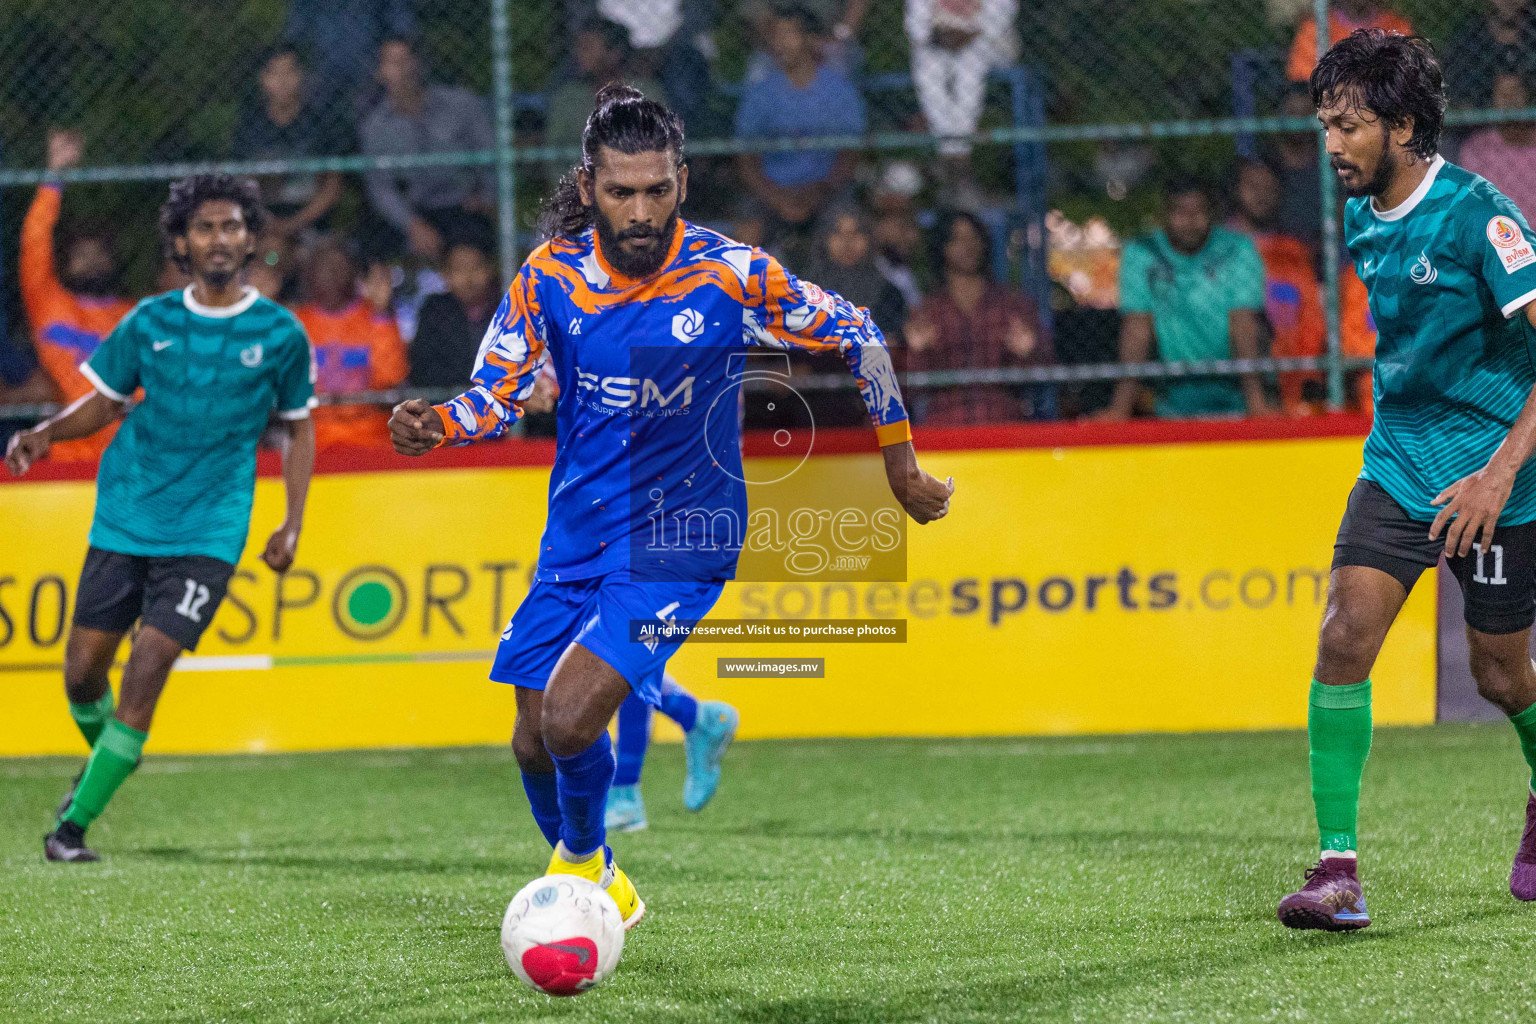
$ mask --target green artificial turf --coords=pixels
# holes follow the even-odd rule
[[[1536,1021],[1536,907],[1512,900],[1506,882],[1525,799],[1523,764],[1508,726],[1380,730],[1364,786],[1363,875],[1375,926],[1355,936],[1287,932],[1273,917],[1278,898],[1296,885],[1315,850],[1302,733],[1035,740],[920,740],[741,743],[730,753],[720,796],[697,817],[680,809],[681,749],[655,748],[644,784],[652,827],[613,843],[651,909],[611,982],[577,999],[553,1000],[521,987],[503,963],[497,933],[505,903],[546,861],[508,751],[488,749],[217,757],[150,756],[89,836],[107,860],[95,867],[45,864],[39,842],[76,759],[0,760],[0,1021],[621,1021],[625,1022],[1182,1021]]]

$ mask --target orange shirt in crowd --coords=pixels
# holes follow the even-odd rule
[[[92,386],[80,372],[78,366],[89,358],[101,342],[134,306],[131,300],[115,298],[90,298],[71,293],[59,280],[55,267],[54,234],[60,215],[62,191],[58,185],[43,185],[38,191],[23,222],[20,241],[20,285],[23,302],[31,327],[38,361],[55,384],[64,402],[71,402],[92,391]],[[56,444],[50,449],[50,459],[97,459],[115,434],[114,424],[90,437]]]
[[[1326,324],[1311,255],[1304,243],[1290,236],[1274,233],[1263,233],[1250,236],[1263,261],[1265,276],[1265,312],[1273,332],[1271,354],[1276,357],[1303,357],[1320,355],[1325,348]],[[1303,383],[1309,380],[1322,381],[1320,372],[1297,371],[1280,374],[1279,380],[1283,409],[1290,414],[1310,411],[1302,400]]]
[[[316,363],[316,393],[327,394],[389,389],[403,382],[409,370],[406,349],[393,318],[380,313],[361,299],[339,311],[330,312],[313,303],[298,306],[294,312],[310,336]],[[338,445],[389,447],[388,414],[378,407],[367,405],[322,405],[314,410],[317,449]]]
[[[1398,14],[1384,10],[1376,10],[1367,18],[1357,21],[1333,8],[1329,14],[1329,41],[1334,43],[1360,28],[1378,28],[1403,35],[1413,35],[1413,29],[1409,20]],[[1287,77],[1294,82],[1307,82],[1317,62],[1317,36],[1315,19],[1309,18],[1301,23],[1290,52],[1287,67]]]
[[[1368,305],[1368,291],[1352,266],[1347,264],[1340,269],[1339,279],[1340,299],[1340,343],[1342,353],[1346,356],[1373,357],[1376,344],[1376,327]],[[1369,369],[1356,371],[1354,386],[1359,409],[1369,414],[1373,409],[1372,373]]]

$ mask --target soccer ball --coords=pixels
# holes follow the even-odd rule
[[[602,983],[615,971],[623,950],[625,935],[622,918],[616,903],[602,887],[584,878],[561,874],[545,876],[530,882],[511,899],[502,924],[501,943],[508,964],[519,979],[538,990],[555,996],[575,996]]]

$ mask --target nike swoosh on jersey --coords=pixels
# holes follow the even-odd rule
[[[152,343],[152,347],[155,352],[158,352],[163,350],[174,344],[174,340],[161,340]]]

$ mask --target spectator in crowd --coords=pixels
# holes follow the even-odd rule
[[[804,276],[822,288],[845,297],[857,307],[867,310],[893,350],[899,350],[906,303],[899,289],[892,285],[875,266],[873,241],[867,216],[852,202],[836,202],[821,218],[813,253]],[[834,391],[814,391],[804,395],[817,426],[855,426],[867,420],[867,412],[859,395],[847,389]],[[804,365],[813,373],[830,375],[846,368],[841,356],[832,352],[808,358]]]
[[[884,276],[876,265],[874,244],[869,218],[855,203],[844,201],[833,204],[822,217],[814,252],[808,267],[807,278],[827,290],[835,292],[850,300],[857,307],[869,309],[876,323],[892,345],[898,344],[906,314],[906,302],[900,289]]]
[[[1276,216],[1277,227],[1283,233],[1300,240],[1316,253],[1321,241],[1321,191],[1316,130],[1282,134],[1276,138],[1274,165],[1280,180],[1281,201]],[[1306,88],[1293,88],[1287,92],[1282,102],[1282,112],[1286,117],[1303,118],[1315,123],[1316,112]]]
[[[12,331],[4,291],[0,288],[0,407],[52,403],[55,396],[52,382],[37,364],[30,350],[22,344]],[[4,412],[0,409],[0,446],[4,445],[14,431],[31,425],[32,419],[16,420],[4,420]]]
[[[62,263],[56,264],[54,236],[62,208],[62,185],[46,183],[39,188],[21,227],[19,272],[21,296],[32,331],[37,360],[53,382],[61,402],[73,402],[94,388],[79,368],[132,307],[134,302],[114,295],[118,274],[113,235],[102,225],[65,234]],[[48,134],[46,160],[50,172],[77,166],[83,154],[83,143],[78,133],[53,129]],[[59,460],[97,458],[112,439],[113,427],[90,437],[54,445],[49,456]]]
[[[231,144],[231,157],[242,160],[257,160],[333,156],[350,152],[353,146],[344,133],[335,129],[335,119],[326,117],[305,95],[305,70],[299,51],[291,45],[280,45],[269,51],[262,63],[259,78],[261,103],[244,111],[236,125]],[[264,201],[273,219],[268,231],[290,238],[311,228],[323,229],[328,215],[342,195],[341,175],[335,171],[318,174],[302,173],[263,176],[260,180]]]
[[[952,211],[942,215],[932,236],[933,264],[941,269],[941,282],[908,317],[904,328],[909,370],[952,370],[1044,365],[1055,361],[1051,345],[1042,332],[1037,308],[1029,298],[992,278],[992,240],[984,224],[970,212]],[[1044,389],[987,384],[944,388],[918,399],[919,423],[945,426],[1011,421],[1047,413]]]
[[[736,115],[736,136],[745,140],[863,134],[866,125],[863,100],[850,78],[822,61],[816,39],[821,27],[815,15],[796,3],[778,5],[769,43],[776,67],[765,78],[747,85]],[[773,245],[783,231],[808,227],[828,200],[850,184],[857,157],[852,151],[805,150],[792,152],[746,153],[739,158],[739,171],[748,190],[764,208],[767,239]]]
[[[900,160],[888,164],[881,172],[872,193],[871,206],[875,215],[871,234],[875,243],[875,264],[884,278],[900,290],[906,309],[915,308],[921,301],[922,290],[918,272],[922,263],[922,233],[916,218],[916,198],[923,188],[922,174],[911,162]]]
[[[911,46],[912,74],[919,103],[930,131],[941,138],[939,151],[949,193],[973,208],[980,204],[980,196],[970,171],[971,144],[967,137],[976,131],[982,109],[987,73],[992,67],[1013,62],[1017,55],[1018,41],[1014,26],[1018,0],[905,0],[905,28]]]
[[[348,107],[347,122],[377,86],[373,82],[374,63],[382,42],[388,38],[415,38],[419,28],[411,0],[291,0],[281,40],[298,47],[316,59],[312,98],[320,110],[330,112],[334,106]]]
[[[1487,179],[1515,204],[1528,218],[1536,214],[1536,125],[1528,121],[1508,121],[1476,131],[1462,143],[1458,162],[1464,168]],[[1506,73],[1495,77],[1492,97],[1493,107],[1501,109],[1518,109],[1530,106],[1530,98],[1525,79],[1516,74]]]
[[[300,300],[299,248],[292,236],[275,233],[269,230],[257,241],[252,259],[247,269],[247,281],[266,297],[281,304],[290,305]],[[311,245],[318,239],[311,239]]]
[[[1331,0],[1328,21],[1329,41],[1336,41],[1361,28],[1376,28],[1405,35],[1413,35],[1413,29],[1408,19],[1392,10],[1390,3],[1378,3],[1374,0]],[[1300,24],[1291,49],[1287,65],[1287,77],[1294,82],[1307,82],[1317,61],[1317,30],[1315,18],[1309,16]]]
[[[844,73],[857,74],[862,68],[864,55],[858,41],[858,35],[872,0],[799,0],[800,5],[817,18],[821,24],[831,26],[826,36],[819,41],[822,58],[827,64]],[[775,0],[742,0],[737,9],[741,18],[747,22],[758,42],[749,59],[746,78],[749,82],[762,78],[772,71],[773,59],[763,47],[771,36],[776,10]]]
[[[1309,357],[1323,354],[1326,328],[1312,254],[1302,241],[1278,231],[1277,218],[1281,199],[1279,177],[1269,165],[1255,160],[1242,160],[1238,166],[1236,185],[1236,212],[1229,226],[1247,236],[1258,252],[1264,267],[1264,312],[1269,330],[1270,354],[1276,357]],[[1283,372],[1279,379],[1283,411],[1297,416],[1320,411],[1326,398],[1321,372]]]
[[[634,51],[630,73],[642,78],[654,76],[660,80],[671,107],[695,136],[702,134],[700,118],[711,90],[709,63],[700,45],[712,47],[714,0],[566,0],[566,23],[572,36],[585,24],[599,18],[620,25],[626,30],[628,46]],[[663,94],[637,86],[648,96],[660,99]]]
[[[293,310],[309,335],[314,351],[317,394],[334,394],[387,389],[399,385],[408,375],[406,348],[390,311],[391,283],[388,269],[378,264],[371,267],[360,289],[354,258],[344,241],[330,236],[315,245],[305,269],[305,302]],[[317,450],[338,445],[389,447],[386,411],[369,405],[324,405],[314,411]]]
[[[1264,266],[1252,242],[1239,233],[1213,225],[1211,198],[1203,184],[1187,179],[1173,182],[1165,191],[1165,227],[1124,246],[1120,270],[1121,312],[1120,358],[1123,363],[1144,363],[1155,357],[1165,362],[1258,357],[1260,341],[1260,313],[1264,306]],[[1266,415],[1272,412],[1256,373],[1235,380],[1229,377],[1183,377],[1167,379],[1157,390],[1156,415],[1168,418],[1242,414]],[[1110,406],[1098,414],[1100,419],[1123,420],[1134,414],[1140,382],[1127,377],[1117,383]]]
[[[596,92],[609,82],[622,81],[638,89],[649,98],[664,100],[664,89],[657,80],[634,74],[628,29],[618,23],[601,19],[593,19],[582,26],[575,36],[573,50],[576,78],[557,88],[551,96],[546,122],[545,140],[548,145],[579,148],[586,121],[592,111]]]
[[[1470,20],[1453,35],[1444,52],[1443,65],[1446,70],[1446,87],[1452,104],[1463,107],[1482,107],[1489,103],[1495,92],[1495,78],[1510,73],[1530,82],[1536,73],[1536,7],[1528,0],[1486,0],[1485,10],[1480,16]]]
[[[496,265],[490,239],[467,236],[451,243],[445,259],[444,270],[448,291],[428,297],[419,309],[416,334],[410,346],[411,365],[409,383],[413,388],[456,388],[467,384],[477,359],[479,346],[495,312],[500,298],[496,278]]]
[[[427,83],[411,40],[391,37],[380,46],[377,75],[385,93],[360,127],[363,152],[370,156],[487,150],[494,147],[494,133],[486,102],[464,89]],[[444,236],[472,229],[494,205],[494,181],[486,167],[442,166],[403,171],[379,170],[366,174],[368,197],[375,213],[387,223],[386,235],[393,234],[394,246],[376,239],[371,251],[398,251],[401,240],[410,252],[435,263],[442,256]]]

